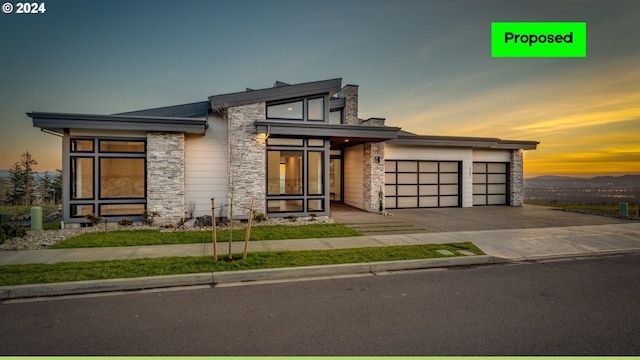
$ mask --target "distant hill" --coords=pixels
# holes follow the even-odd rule
[[[525,201],[532,202],[551,202],[585,204],[612,203],[626,202],[636,204],[640,201],[640,175],[625,175],[623,176],[601,176],[590,178],[582,178],[555,176],[542,176],[524,180],[525,190]]]
[[[529,179],[525,179],[525,184],[528,186],[544,185],[542,186],[557,185],[571,185],[569,184],[578,185],[608,186],[619,187],[640,187],[640,175],[625,175],[621,176],[601,176],[590,178],[583,178],[560,176],[541,176]]]
[[[50,177],[51,176],[55,176],[57,172],[58,171],[47,171],[43,172],[37,172],[36,175],[39,176],[44,176],[45,173],[48,173]],[[8,178],[10,174],[9,170],[0,170],[0,178]]]

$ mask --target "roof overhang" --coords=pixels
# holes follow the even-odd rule
[[[26,114],[33,119],[33,127],[38,127],[44,130],[56,133],[62,134],[65,129],[119,130],[155,131],[166,132],[178,132],[204,134],[208,126],[207,119],[170,117],[137,116],[123,115],[106,115],[84,114],[30,112]]]
[[[342,78],[297,84],[280,86],[270,88],[218,95],[210,96],[209,99],[212,109],[217,109],[263,102],[274,101],[292,98],[323,94],[328,94],[330,97],[341,89]]]
[[[400,127],[351,125],[303,122],[292,122],[261,120],[257,120],[255,123],[257,133],[289,137],[303,136],[307,137],[330,138],[332,148],[341,148],[367,142],[376,142],[385,141],[397,138]]]
[[[417,135],[404,132],[395,139],[389,141],[388,144],[423,146],[446,147],[460,147],[486,149],[523,150],[532,150],[536,149],[539,142],[535,141],[503,140],[496,138],[464,137],[444,136]]]

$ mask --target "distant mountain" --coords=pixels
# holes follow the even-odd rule
[[[569,186],[573,185],[594,186],[630,187],[640,187],[640,175],[625,175],[621,176],[601,176],[590,178],[583,178],[560,176],[541,176],[524,180],[527,186],[563,186],[561,185]]]

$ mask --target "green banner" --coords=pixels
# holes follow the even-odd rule
[[[586,57],[586,22],[491,22],[491,57]]]

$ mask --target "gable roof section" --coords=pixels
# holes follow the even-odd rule
[[[391,144],[406,145],[439,146],[440,147],[465,147],[480,148],[501,149],[516,150],[520,149],[527,150],[532,150],[536,149],[539,142],[535,141],[505,140],[494,138],[467,137],[419,135],[404,131],[399,131],[397,138],[387,141]]]
[[[301,97],[328,93],[331,96],[341,89],[342,78],[326,80],[290,85],[277,81],[274,87],[270,88],[210,96],[209,99],[212,109],[217,109],[232,106],[237,106],[270,101],[282,100],[290,98]]]
[[[206,115],[210,108],[210,103],[207,101],[185,104],[163,107],[127,112],[115,114],[116,115],[142,116],[165,117],[188,117]]]
[[[65,128],[104,130],[135,130],[154,131],[181,132],[203,134],[208,126],[206,119],[174,117],[142,116],[122,115],[71,114],[67,113],[53,113],[31,112],[26,114],[33,119],[33,127],[38,127],[53,132],[62,134]]]

